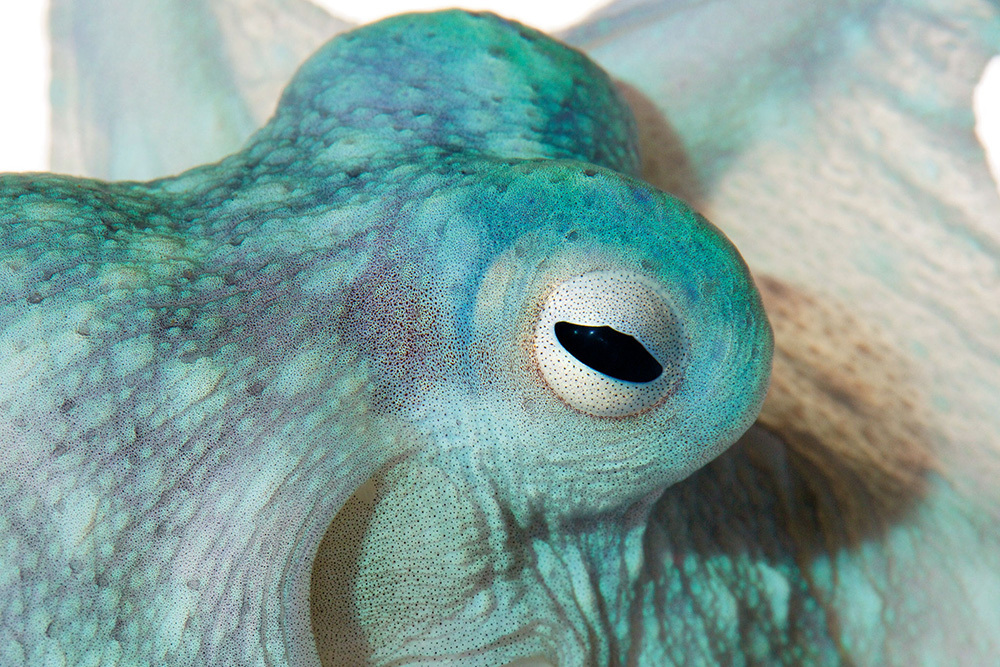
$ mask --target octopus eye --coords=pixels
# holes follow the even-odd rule
[[[535,358],[542,377],[555,394],[566,404],[580,412],[599,417],[629,416],[656,406],[675,390],[686,361],[688,344],[684,330],[666,294],[653,280],[629,271],[594,271],[570,279],[555,287],[543,305],[536,326],[533,343]]]

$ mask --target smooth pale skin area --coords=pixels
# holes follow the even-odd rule
[[[1000,427],[1000,316],[996,230],[1000,204],[972,130],[971,93],[987,58],[1000,48],[997,3],[983,1],[698,3],[618,2],[601,19],[565,36],[632,88],[629,100],[639,116],[644,178],[684,197],[733,236],[761,280],[776,335],[775,370],[759,427],[715,462],[665,492],[645,533],[646,567],[636,587],[658,613],[637,614],[629,636],[642,651],[640,664],[792,663],[835,664],[988,664],[1000,651],[997,456]],[[157,156],[178,146],[157,145],[154,136],[128,158],[157,164]],[[168,118],[184,110],[163,106],[155,111]],[[125,29],[109,45],[141,34]],[[225,69],[225,64],[207,59],[199,67]],[[83,86],[100,92],[100,76]],[[123,96],[112,115],[136,97]],[[94,20],[117,21],[113,12]]]
[[[329,38],[351,26],[304,0],[207,0],[135,2],[131,0],[51,0],[52,65],[54,73],[51,96],[53,110],[51,163],[53,172],[108,179],[147,179],[174,173],[225,157],[241,148],[250,134],[263,125],[274,112],[278,96],[300,64]]]
[[[390,19],[331,41],[303,66],[286,89],[276,115],[241,151],[220,162],[153,182],[108,182],[42,174],[6,175],[0,181],[0,246],[5,269],[0,314],[0,441],[3,445],[0,664],[279,665],[420,664],[439,658],[470,664],[608,664],[654,645],[629,645],[634,623],[665,616],[665,609],[644,595],[644,536],[652,506],[664,491],[727,449],[752,423],[764,399],[773,341],[759,295],[739,254],[718,230],[676,199],[631,176],[638,166],[632,116],[607,77],[586,57],[530,29],[497,18],[454,11]],[[535,322],[546,298],[560,283],[593,272],[636,277],[660,294],[676,320],[684,355],[661,358],[679,378],[660,402],[636,414],[604,419],[575,410],[541,379],[534,353]],[[330,531],[334,558],[312,566],[321,539]]]

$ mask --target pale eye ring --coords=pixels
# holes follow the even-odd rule
[[[685,331],[665,291],[651,279],[634,272],[605,270],[589,272],[566,280],[551,291],[542,306],[535,330],[533,345],[536,363],[543,380],[564,403],[581,412],[600,417],[616,417],[632,415],[654,407],[675,391],[686,365],[689,347]]]

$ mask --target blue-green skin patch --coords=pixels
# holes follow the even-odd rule
[[[705,567],[681,560],[665,563],[645,534],[650,506],[663,491],[721,453],[753,422],[771,367],[771,335],[756,291],[739,255],[718,231],[677,200],[633,178],[637,163],[631,117],[604,74],[578,52],[495,16],[450,12],[393,18],[335,39],[304,65],[287,89],[275,117],[240,152],[221,162],[151,183],[110,183],[39,174],[0,177],[0,379],[0,504],[0,665],[318,664],[313,625],[329,664],[426,662],[440,655],[478,666],[528,658],[563,664],[656,663],[727,636],[714,627],[738,623],[725,609],[706,614],[682,604],[654,575],[661,568]],[[636,416],[599,419],[573,410],[546,387],[532,363],[533,320],[553,282],[594,270],[627,270],[656,282],[668,294],[691,344],[682,381],[662,404]],[[331,603],[336,619],[310,612],[309,587],[316,547],[344,502],[374,473],[375,500],[336,518],[356,560],[328,565],[344,597]],[[777,562],[774,585],[789,587]],[[814,629],[822,650],[822,618]]]

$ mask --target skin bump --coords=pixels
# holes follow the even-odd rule
[[[621,2],[565,37],[625,84],[620,89],[578,52],[494,17],[453,13],[396,19],[335,40],[296,77],[274,119],[241,151],[241,144],[275,109],[258,91],[286,87],[295,61],[328,38],[330,21],[293,0],[276,12],[262,2],[142,3],[53,1],[64,48],[56,50],[56,153],[85,152],[93,175],[144,178],[233,154],[221,162],[149,183],[111,183],[37,175],[0,177],[0,460],[6,473],[0,481],[0,664],[274,665],[425,664],[987,664],[1000,650],[997,461],[1000,331],[994,302],[999,201],[971,131],[970,92],[985,59],[1000,49],[999,14],[990,0],[835,3]],[[547,293],[586,271],[613,271],[665,283],[695,355],[663,409],[606,419],[597,427],[557,402],[531,369],[533,325]],[[631,177],[639,171],[655,188],[681,196],[733,238],[757,277],[761,301],[740,258],[689,208]],[[760,420],[770,341],[764,303],[776,338],[775,371]],[[141,96],[120,83],[142,81]]]
[[[305,63],[287,86],[274,116],[243,149],[216,163],[152,182],[107,182],[41,174],[0,176],[1,258],[13,272],[0,313],[9,352],[0,420],[14,473],[0,489],[10,520],[0,530],[10,547],[2,571],[20,574],[0,587],[2,610],[14,615],[24,599],[36,613],[0,663],[33,664],[50,648],[74,665],[111,650],[134,664],[274,664],[417,664],[421,662],[595,664],[618,660],[628,612],[641,606],[625,592],[638,577],[644,522],[657,495],[722,452],[751,424],[762,402],[771,360],[771,330],[746,266],[723,234],[676,198],[639,181],[633,117],[605,73],[579,51],[496,15],[451,11],[395,17],[333,39]],[[619,277],[563,296],[559,308],[580,305],[591,322],[637,333],[680,375],[639,408],[628,403],[628,380],[605,375],[601,405],[614,422],[570,408],[535,371],[524,328],[556,286],[588,272]],[[579,378],[581,361],[571,356],[555,372]],[[72,254],[57,249],[67,233],[75,240]],[[86,335],[67,313],[87,315]]]

